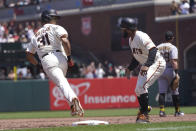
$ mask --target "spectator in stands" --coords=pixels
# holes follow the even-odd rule
[[[189,10],[190,6],[187,0],[182,0],[181,4],[180,5],[180,14],[187,15],[185,14],[189,14]]]
[[[108,71],[106,75],[108,78],[115,77],[117,76],[113,65],[114,64],[110,63],[108,65]]]
[[[7,43],[8,41],[7,34],[5,32],[3,35],[3,38],[0,39],[0,43]]]
[[[38,78],[42,80],[45,80],[46,78],[46,76],[42,68],[41,67],[40,72]]]
[[[27,43],[28,41],[28,39],[27,38],[24,34],[20,36],[19,41],[23,43]]]
[[[21,72],[20,71],[17,75],[17,79],[20,80],[24,79],[23,73]]]
[[[32,74],[30,70],[31,69],[27,69],[27,72],[25,76],[24,75],[25,79],[32,79],[33,77],[32,78]]]
[[[0,43],[2,43],[2,39],[4,38],[5,29],[3,25],[0,23]]]
[[[173,15],[177,15],[179,12],[179,7],[175,0],[173,0],[171,6],[170,5],[171,14]]]
[[[86,73],[86,68],[85,64],[81,64],[80,66],[79,64],[79,69],[81,79],[82,78],[84,78]]]
[[[102,67],[102,64],[100,63],[99,62],[98,67],[99,68],[95,69],[95,73],[98,79],[99,78],[103,78],[105,74],[105,72]]]
[[[7,40],[8,43],[14,43],[15,41],[13,34],[9,34]]]
[[[13,7],[24,6],[32,4],[39,4],[43,2],[49,2],[47,1],[51,2],[51,0],[0,0],[0,9],[1,7],[1,6],[8,7]]]
[[[121,77],[125,77],[125,68],[124,68],[121,66],[118,67],[120,71],[119,72],[119,76]]]
[[[8,72],[8,79],[13,80],[15,77],[15,72],[14,74],[13,70],[10,70],[9,74]]]
[[[90,79],[96,78],[95,77],[94,73],[93,75],[94,67],[92,62],[91,64],[87,66],[85,76],[85,78]]]
[[[0,69],[0,80],[5,80],[6,78],[5,69]]]

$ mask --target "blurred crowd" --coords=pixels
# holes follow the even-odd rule
[[[39,4],[45,2],[50,2],[53,0],[0,0],[0,8],[4,8],[15,7],[25,6],[35,4]]]
[[[174,0],[173,0],[170,7],[171,13],[172,15],[176,15],[179,14],[184,15],[192,13],[196,13],[196,5],[194,0],[189,0],[191,1],[185,0],[181,0],[181,3],[179,4]]]
[[[0,23],[0,43],[11,43],[18,42],[25,43],[29,42],[31,38],[34,34],[41,26],[41,22],[37,21],[37,22],[32,21],[30,22],[21,23],[17,24],[13,21],[8,22],[10,23],[4,22],[5,23]]]
[[[103,63],[98,63],[92,62],[89,64],[79,64],[75,63],[74,67],[68,69],[67,76],[69,78],[83,78],[92,79],[96,78],[99,79],[104,78],[125,77],[125,66],[121,66],[121,65],[118,66],[111,63],[111,62],[106,61],[102,64]],[[35,68],[36,67],[18,67],[15,73],[13,69],[14,68],[9,69],[5,68],[0,68],[0,80],[14,80],[14,79],[16,76],[18,80],[31,79],[40,79],[44,80],[49,78],[47,76],[44,72],[41,66],[42,65],[40,65]],[[134,76],[136,76],[139,70],[138,68],[134,70],[131,75]]]

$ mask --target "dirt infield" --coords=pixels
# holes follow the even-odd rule
[[[119,117],[100,117],[76,118],[52,118],[42,119],[44,118],[38,119],[18,119],[0,120],[0,130],[10,129],[14,129],[31,128],[36,128],[53,127],[72,126],[72,123],[77,121],[90,120],[100,120],[107,121],[111,124],[120,124],[135,123],[135,120],[136,116],[123,116]],[[158,122],[177,121],[196,121],[196,114],[187,114],[183,117],[175,117],[172,115],[168,115],[167,117],[161,118],[157,115],[152,115],[151,114],[150,119],[152,123]]]

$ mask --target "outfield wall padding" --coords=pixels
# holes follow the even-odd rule
[[[49,86],[48,81],[38,80],[20,80],[15,82],[13,81],[8,81],[10,80],[2,81],[1,79],[0,84],[0,111],[22,111],[41,110],[49,110]]]

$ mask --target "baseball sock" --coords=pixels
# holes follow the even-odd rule
[[[172,95],[173,103],[175,108],[175,112],[179,112],[180,111],[180,107],[178,106],[180,106],[180,102],[179,95]]]
[[[141,100],[140,96],[136,97],[138,98],[139,105],[140,105],[139,109],[141,112]]]
[[[142,94],[140,95],[141,105],[140,104],[141,107],[141,113],[144,114],[148,114],[148,93],[144,93],[146,94]]]
[[[165,93],[160,93],[159,95],[159,99],[160,111],[164,112],[165,111],[164,107],[165,103]]]

